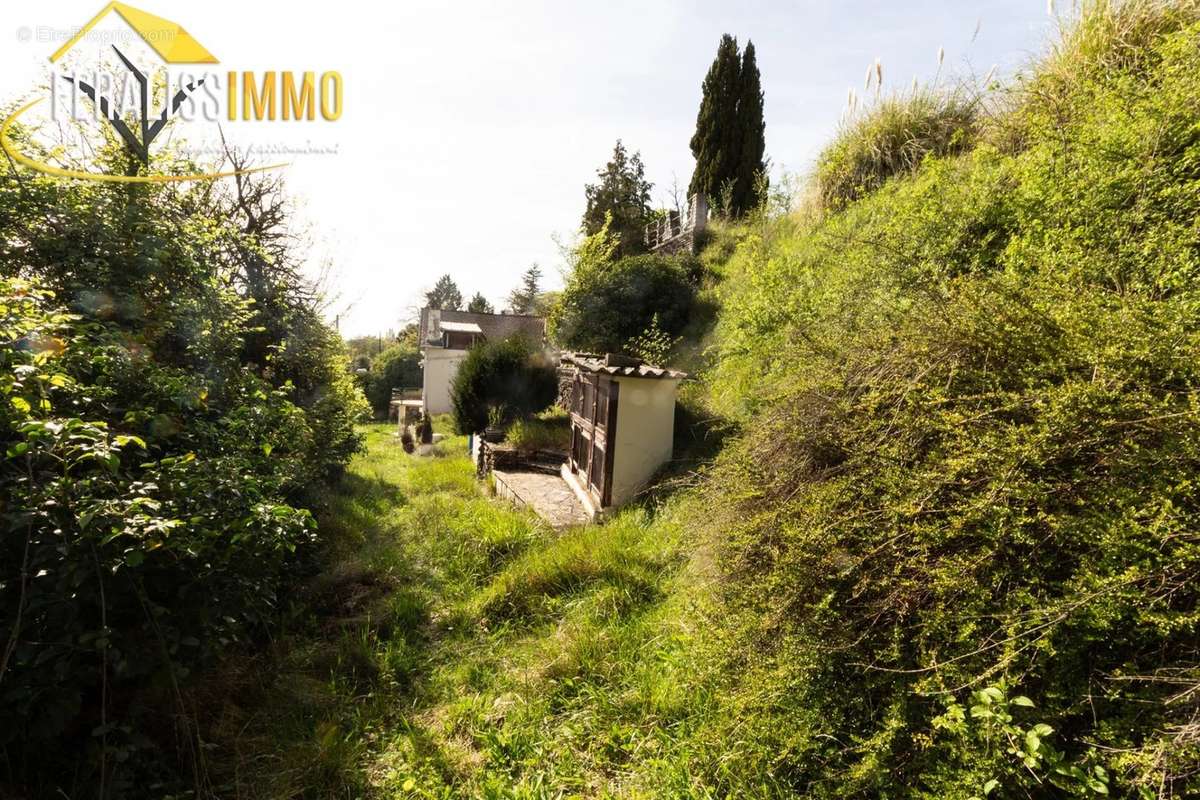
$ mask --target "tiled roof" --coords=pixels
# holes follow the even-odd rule
[[[516,334],[522,334],[530,338],[537,344],[541,344],[545,337],[545,319],[541,317],[515,314],[484,314],[458,311],[423,308],[420,315],[420,344],[424,345],[440,338],[442,330],[474,331],[474,329],[459,327],[465,325],[478,325],[478,331],[487,339],[497,340],[504,339]]]
[[[560,360],[564,363],[571,364],[586,372],[619,376],[646,378],[659,378],[682,379],[688,377],[685,372],[668,368],[646,364],[634,358],[613,354],[573,353],[563,353]]]

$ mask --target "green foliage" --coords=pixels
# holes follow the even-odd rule
[[[984,143],[957,157],[927,157],[915,172],[822,217],[750,229],[727,267],[715,369],[708,379],[723,408],[742,417],[745,433],[720,458],[709,487],[714,534],[721,537],[730,667],[739,677],[727,700],[729,717],[751,718],[758,743],[727,754],[814,796],[887,793],[904,786],[920,796],[956,797],[998,778],[1005,796],[1048,792],[1037,780],[1064,781],[1071,792],[1188,797],[1196,792],[1194,724],[1166,675],[1195,691],[1200,597],[1190,577],[1200,566],[1192,476],[1200,462],[1194,348],[1200,345],[1200,258],[1194,234],[1200,207],[1195,109],[1200,101],[1200,28],[1159,26],[1142,56],[1116,61],[1076,82],[1051,117],[1035,99],[1014,107],[1024,146],[1007,152]],[[1037,726],[976,713],[962,738],[938,736],[938,695],[1006,680],[1039,698],[1038,721],[1055,729],[1052,751]],[[979,746],[1017,733],[1013,753]]]
[[[480,292],[476,292],[469,302],[466,310],[471,313],[491,314],[494,313],[494,307]]]
[[[509,308],[512,313],[526,315],[540,313],[539,302],[540,293],[539,282],[542,274],[539,266],[535,264],[523,273],[521,284],[509,294]]]
[[[587,237],[609,228],[615,239],[615,251],[620,257],[645,252],[644,239],[644,228],[651,220],[650,193],[653,185],[645,179],[645,169],[638,152],[630,157],[619,139],[614,148],[612,158],[603,169],[598,171],[599,183],[585,186],[586,206],[582,222],[582,230]]]
[[[690,147],[697,164],[688,189],[689,195],[699,195],[709,200],[712,207],[727,216],[740,217],[758,205],[765,172],[765,124],[763,118],[763,95],[753,42],[748,42],[744,53],[740,53],[736,38],[726,33],[719,43],[717,54],[703,82],[703,94]]]
[[[1,430],[7,459],[0,470],[0,498],[7,530],[0,577],[3,711],[10,723],[0,735],[0,746],[13,755],[67,742],[80,724],[97,730],[95,744],[120,761],[150,746],[132,725],[138,720],[109,707],[108,693],[155,681],[179,682],[195,667],[270,620],[293,552],[314,539],[310,513],[285,501],[312,480],[313,429],[285,386],[277,390],[249,372],[226,374],[219,382],[156,362],[127,335],[55,309],[47,292],[5,278],[0,295]],[[120,415],[104,413],[113,401],[120,402]],[[102,764],[88,760],[84,774]],[[112,779],[101,768],[96,780]]]
[[[395,344],[382,351],[371,360],[368,374],[365,380],[365,394],[376,417],[381,418],[388,417],[392,389],[420,387],[422,380],[422,373],[420,363],[420,353],[413,347],[402,344]]]
[[[7,266],[0,292],[0,511],[6,533],[0,545],[0,709],[4,786],[24,786],[34,796],[129,796],[132,787],[153,780],[168,788],[186,783],[200,754],[178,694],[192,672],[269,629],[317,533],[306,505],[314,486],[336,474],[361,443],[354,426],[366,409],[339,339],[320,320],[311,288],[297,278],[288,252],[278,247],[278,227],[245,227],[245,218],[263,198],[247,183],[233,199],[222,186],[154,185],[120,186],[21,174],[0,183],[0,262]],[[179,737],[152,735],[179,721]]]
[[[557,394],[557,373],[555,367],[535,344],[520,335],[501,340],[487,341],[472,347],[458,369],[452,382],[451,393],[455,429],[461,433],[478,433],[489,425],[489,412],[501,409],[506,421],[543,410],[555,401]]]
[[[433,287],[425,295],[426,307],[433,309],[450,310],[461,310],[463,299],[461,292],[449,274],[440,277]]]
[[[519,450],[555,450],[566,452],[570,444],[570,419],[565,411],[556,408],[539,413],[534,416],[514,421],[507,432],[506,443]]]
[[[892,176],[913,173],[927,157],[951,155],[971,148],[977,140],[979,131],[979,98],[964,87],[920,86],[907,91],[879,96],[863,110],[853,109],[834,140],[819,156],[817,168],[817,187],[823,203],[829,208],[839,208],[878,189]]]
[[[680,341],[681,337],[672,337],[661,328],[657,311],[651,318],[650,325],[638,336],[630,340],[625,346],[624,351],[639,358],[647,364],[660,365],[665,365],[669,363],[671,353]]]
[[[993,685],[972,693],[973,704],[967,709],[952,699],[947,702],[945,713],[933,720],[933,728],[946,730],[966,740],[966,745],[981,763],[988,763],[1003,754],[1001,762],[1006,768],[1004,776],[987,778],[981,785],[977,800],[999,790],[1003,793],[1013,787],[1028,793],[1047,783],[1062,790],[1072,797],[1096,797],[1109,795],[1109,780],[1107,771],[1095,761],[1097,754],[1094,748],[1088,750],[1086,760],[1093,763],[1081,765],[1070,763],[1062,752],[1054,748],[1048,740],[1055,732],[1053,727],[1043,722],[1019,725],[1014,716],[1019,708],[1035,708],[1034,701],[1023,695],[1009,697],[1005,685]]]
[[[582,264],[570,274],[558,304],[552,310],[548,319],[548,328],[553,339],[565,348],[597,352],[622,352],[631,340],[641,335],[657,320],[662,332],[671,337],[678,336],[692,320],[697,290],[693,276],[699,268],[691,257],[644,255],[625,258],[612,262]]]
[[[728,205],[737,216],[748,213],[766,199],[767,179],[764,108],[764,98],[756,57],[756,51],[752,41],[748,41],[743,53],[739,78],[738,123],[742,138],[739,146],[737,168],[733,185],[733,195]]]

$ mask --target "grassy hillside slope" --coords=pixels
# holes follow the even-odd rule
[[[727,698],[732,754],[744,769],[811,796],[960,796],[1045,794],[1053,785],[1077,795],[1182,796],[1197,791],[1200,537],[1194,483],[1199,463],[1200,342],[1200,30],[1196,3],[1093,3],[1036,71],[1003,96],[978,104],[998,108],[947,136],[939,125],[914,126],[890,101],[850,125],[822,162],[819,180],[832,209],[750,225],[724,271],[724,304],[709,383],[715,403],[744,422],[744,434],[721,457],[708,489],[723,576],[720,592],[731,637],[727,668],[739,678]],[[917,168],[880,175],[914,159],[879,157],[879,148],[918,144],[925,130],[934,130]],[[927,103],[916,112],[962,114],[962,103]]]

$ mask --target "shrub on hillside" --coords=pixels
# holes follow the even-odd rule
[[[838,208],[879,188],[889,178],[914,171],[927,156],[942,156],[964,151],[974,144],[978,127],[978,98],[963,88],[920,87],[910,91],[884,95],[861,112],[854,113],[844,124],[834,140],[819,156],[817,168],[817,187],[826,207]]]
[[[671,337],[680,335],[692,319],[697,291],[695,280],[700,268],[695,259],[688,257],[643,255],[590,265],[575,270],[569,277],[558,303],[550,313],[548,323],[552,338],[565,348],[595,352],[624,352],[630,342],[648,330],[655,322],[661,331]]]
[[[552,404],[557,396],[558,384],[556,367],[539,348],[526,337],[514,336],[502,340],[486,341],[472,347],[458,369],[452,382],[451,395],[455,428],[461,434],[482,432],[488,425],[490,414],[501,414],[505,422],[539,412]]]

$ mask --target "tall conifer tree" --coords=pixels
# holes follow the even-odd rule
[[[611,214],[612,220],[610,231],[619,235],[617,255],[621,257],[644,252],[644,227],[652,219],[651,196],[652,184],[645,179],[645,169],[639,152],[630,156],[619,139],[615,145],[611,160],[598,172],[599,182],[585,186],[586,210],[582,221],[585,235],[593,235],[604,226],[607,214]]]
[[[740,216],[757,206],[763,198],[758,196],[760,188],[765,187],[766,165],[764,160],[765,152],[765,123],[763,113],[764,99],[753,41],[748,41],[742,57],[740,80],[740,94],[737,111],[738,122],[741,134],[733,200],[733,211]],[[760,174],[764,180],[760,186],[759,180]]]
[[[715,58],[703,82],[703,93],[695,132],[689,145],[697,164],[689,188],[689,195],[700,194],[707,198],[719,209],[728,200],[728,211],[738,217],[756,205],[755,174],[764,170],[765,126],[763,119],[763,95],[753,44],[748,42],[745,54],[740,53],[736,38],[726,33],[722,38]]]

